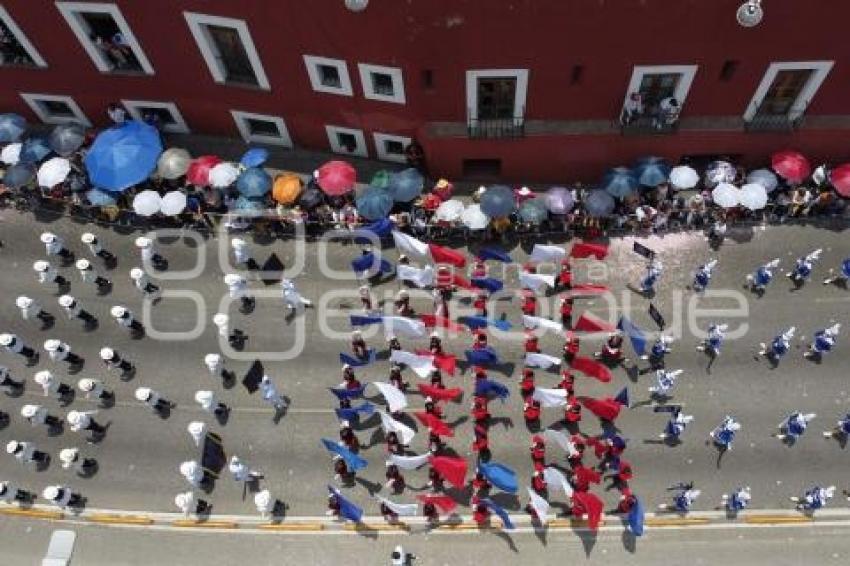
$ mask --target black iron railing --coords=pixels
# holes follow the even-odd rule
[[[524,122],[524,107],[519,116],[504,118],[473,118],[472,110],[468,108],[468,136],[471,138],[482,139],[507,139],[524,137],[525,133]]]
[[[622,135],[655,135],[674,134],[678,129],[678,119],[671,123],[659,116],[644,115],[627,120],[620,121]]]
[[[783,114],[776,114],[765,111],[764,105],[753,105],[754,112],[751,118],[745,121],[745,130],[755,132],[769,132],[784,131],[786,132],[796,130],[802,122],[808,104],[808,100],[801,104],[793,107]]]

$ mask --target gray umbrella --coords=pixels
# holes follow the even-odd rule
[[[48,145],[54,152],[61,156],[66,157],[72,154],[81,147],[85,139],[85,128],[81,125],[76,123],[58,124],[48,136]]]
[[[609,215],[614,209],[615,205],[614,198],[607,192],[603,189],[597,189],[590,192],[586,197],[584,201],[584,207],[589,217],[600,217]]]
[[[3,184],[11,188],[19,188],[30,182],[36,176],[36,164],[26,162],[24,163],[20,163],[10,166],[6,171],[2,180]]]

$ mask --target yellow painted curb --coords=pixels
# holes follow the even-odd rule
[[[35,509],[27,509],[12,507],[0,508],[0,514],[4,515],[19,516],[44,519],[60,520],[64,518],[64,514],[59,511],[50,511]]]
[[[582,528],[588,528],[588,521],[584,519],[556,519],[548,522],[548,526],[551,527]]]
[[[777,516],[744,516],[744,522],[750,524],[773,524],[796,523],[804,523],[813,522],[813,518],[804,516],[775,515]]]
[[[480,526],[476,523],[472,522],[463,522],[465,523],[447,524],[442,524],[436,527],[437,529],[448,530],[486,530],[489,528]]]
[[[698,525],[710,523],[710,519],[706,518],[647,518],[644,524],[648,526],[654,526],[658,527],[669,526],[677,526]]]
[[[259,529],[277,531],[302,531],[306,532],[313,531],[320,531],[324,530],[324,525],[320,523],[274,523],[270,524],[264,524],[259,526]]]
[[[238,528],[237,523],[228,521],[202,521],[192,520],[177,520],[172,522],[171,525],[177,527],[213,528],[230,529],[234,529]]]
[[[355,524],[348,523],[344,525],[344,530],[349,531],[407,531],[411,528],[404,523],[394,524],[371,523]]]
[[[88,521],[91,522],[107,524],[120,524],[143,525],[149,525],[154,523],[153,519],[148,517],[132,515],[104,514],[94,514],[84,518]]]

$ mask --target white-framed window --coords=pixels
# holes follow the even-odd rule
[[[135,72],[151,75],[155,72],[117,4],[111,3],[71,2],[56,2],[57,7],[92,60],[98,70],[105,73],[114,72]]]
[[[42,122],[50,124],[59,124],[71,122],[77,122],[89,128],[92,124],[74,100],[69,96],[44,94],[30,93],[20,93],[20,95]]]
[[[784,116],[793,121],[801,116],[834,65],[834,61],[804,61],[802,62],[774,62],[769,65],[744,114],[744,119],[748,121],[759,115],[772,116]]]
[[[242,111],[230,110],[242,138],[248,143],[252,142],[271,145],[277,145],[292,148],[292,142],[287,128],[283,118],[276,116],[252,113]]]
[[[401,104],[405,104],[405,91],[402,70],[399,68],[359,63],[358,67],[365,98],[381,101]]]
[[[140,121],[145,121],[150,123],[154,120],[156,121],[160,130],[171,133],[190,133],[189,128],[176,104],[169,102],[150,101],[138,100],[121,100],[122,105],[128,112],[133,119]]]
[[[632,75],[624,96],[623,107],[633,93],[640,93],[645,111],[650,111],[658,106],[662,100],[672,97],[678,102],[679,107],[683,107],[698,68],[698,65],[658,65],[656,66],[634,66]]]
[[[484,70],[466,70],[466,93],[468,118],[472,120],[499,120],[512,119],[516,122],[524,119],[529,76],[529,69],[488,69]]]
[[[382,160],[402,163],[406,163],[405,149],[413,140],[409,137],[380,133],[373,133],[374,142],[378,159]]]
[[[353,92],[346,61],[337,59],[308,55],[303,55],[304,61],[310,82],[314,91],[347,96],[352,96]]]
[[[366,146],[364,134],[362,130],[336,126],[327,125],[325,126],[329,140],[330,147],[333,152],[347,155],[363,157],[368,157],[368,151]]]
[[[270,90],[270,84],[266,75],[246,22],[238,19],[188,12],[184,12],[185,19],[208,67],[216,83],[231,85],[248,85]]]
[[[46,67],[47,64],[5,8],[0,4],[0,34],[4,39],[0,53],[0,65],[4,66],[13,65],[36,67]]]

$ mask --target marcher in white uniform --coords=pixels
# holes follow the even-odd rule
[[[78,475],[85,476],[89,474],[96,465],[96,461],[92,458],[88,458],[81,456],[79,448],[74,447],[62,449],[59,454],[59,458],[62,463],[63,469],[73,469]]]
[[[204,500],[196,499],[192,490],[176,494],[174,501],[176,506],[188,517],[193,514],[199,515],[204,514],[208,507],[208,505]]]
[[[6,450],[8,454],[14,456],[19,463],[23,465],[29,465],[36,462],[37,466],[50,460],[48,454],[37,449],[34,443],[12,440],[6,444]]]
[[[74,254],[66,247],[63,239],[53,233],[45,232],[40,235],[40,240],[45,246],[46,255],[51,256],[57,256],[61,257],[63,261],[69,262],[73,260]]]
[[[107,368],[111,370],[117,370],[121,372],[122,378],[125,378],[133,373],[135,369],[132,363],[122,358],[116,351],[109,347],[102,347],[99,353],[100,356]]]
[[[240,341],[241,337],[243,333],[237,329],[230,330],[229,320],[230,322],[229,316],[223,313],[216,313],[213,317],[213,323],[218,329],[219,336],[228,340],[228,342],[231,346]]]
[[[96,271],[91,263],[86,259],[81,259],[77,261],[75,265],[83,282],[96,285],[99,290],[105,290],[111,286],[111,282]]]
[[[83,321],[88,326],[94,325],[97,321],[95,317],[81,307],[81,306],[75,297],[66,294],[59,297],[58,302],[61,308],[62,308],[69,320],[78,319]]]
[[[116,256],[104,249],[98,238],[92,233],[85,233],[81,235],[81,242],[87,246],[91,254],[99,257],[107,262],[113,262]]]
[[[1,500],[8,504],[19,503],[30,503],[37,497],[34,493],[17,487],[7,481],[2,481],[0,484],[0,500]]]
[[[95,379],[87,378],[83,378],[78,381],[78,387],[85,395],[87,399],[91,399],[99,401],[101,404],[106,403],[114,399],[115,395],[112,391],[105,389],[103,382]]]
[[[247,281],[242,277],[236,274],[230,273],[225,275],[223,279],[225,284],[228,288],[229,297],[232,299],[239,299],[241,303],[241,308],[243,312],[250,310],[255,305],[255,299],[248,291]]]
[[[153,300],[160,298],[161,294],[160,287],[152,283],[147,274],[140,268],[132,268],[129,273],[130,278],[136,288],[148,299]]]
[[[262,473],[256,470],[251,469],[235,455],[233,455],[230,460],[228,468],[234,479],[238,482],[252,482],[263,478],[264,477]]]
[[[179,465],[179,473],[184,477],[187,482],[194,487],[200,487],[206,479],[206,475],[200,464],[197,461],[192,460],[188,461],[185,461]]]
[[[44,285],[54,283],[59,287],[62,288],[69,286],[68,280],[59,274],[48,261],[40,260],[33,263],[33,268],[37,275],[38,282]]]
[[[155,248],[152,240],[146,237],[138,237],[135,241],[135,245],[139,251],[142,262],[151,264],[155,269],[162,270],[167,267],[167,262],[164,257],[159,254]]]
[[[171,403],[164,399],[162,397],[157,391],[147,387],[140,387],[135,390],[134,397],[139,401],[145,404],[155,412],[160,414],[167,409],[171,407]]]
[[[271,379],[268,375],[263,375],[263,376],[259,385],[262,396],[262,398],[273,406],[278,411],[285,409],[288,405],[285,399],[280,395]]]
[[[48,323],[52,321],[54,317],[45,311],[42,307],[39,302],[29,297],[23,295],[16,298],[16,306],[20,309],[22,318],[27,321],[38,319],[45,323]]]
[[[79,356],[71,351],[71,348],[68,344],[57,339],[48,339],[43,343],[44,348],[53,362],[60,362],[64,361],[73,366],[80,365],[83,363],[83,359]]]
[[[33,376],[34,381],[41,386],[45,397],[53,397],[61,400],[69,396],[73,393],[73,389],[69,386],[61,382],[48,370],[41,370]]]
[[[26,404],[21,407],[20,413],[23,418],[30,422],[31,426],[46,426],[51,429],[58,428],[61,424],[61,419],[55,416],[49,414],[48,409],[40,405],[34,404]]]
[[[187,429],[194,442],[197,447],[200,447],[202,442],[206,436],[207,432],[207,425],[200,421],[193,421],[188,424]]]
[[[223,358],[220,354],[210,353],[204,357],[204,362],[211,376],[220,378],[225,381],[230,381],[236,378],[233,372],[225,368]]]
[[[8,333],[0,334],[0,344],[8,351],[12,353],[19,354],[26,358],[31,365],[37,362],[39,358],[39,354],[32,348],[25,344],[21,338],[14,334]]]
[[[10,370],[4,366],[0,366],[0,386],[8,395],[16,395],[22,392],[24,388],[24,383],[14,380],[11,375]]]
[[[229,408],[223,403],[218,400],[214,392],[209,390],[200,390],[196,392],[194,397],[196,402],[200,405],[203,410],[213,413],[216,417],[221,418],[226,417],[229,412]]]
[[[302,311],[306,307],[312,307],[312,302],[301,296],[292,280],[283,278],[281,282],[282,296],[284,302],[288,310],[298,313]]]
[[[60,485],[50,485],[43,490],[42,495],[45,499],[62,509],[69,507],[75,507],[81,505],[83,500],[81,495],[72,491],[69,487]]]
[[[96,422],[92,416],[98,411],[75,411],[71,410],[66,416],[66,420],[69,424],[72,431],[77,432],[90,432],[96,437],[103,436],[106,432],[106,427]]]
[[[268,489],[264,489],[254,494],[254,501],[257,511],[264,519],[269,517],[274,510],[275,500]]]
[[[118,324],[132,330],[137,333],[142,332],[144,329],[143,325],[135,319],[133,313],[128,309],[122,306],[113,306],[110,311],[111,314]]]

